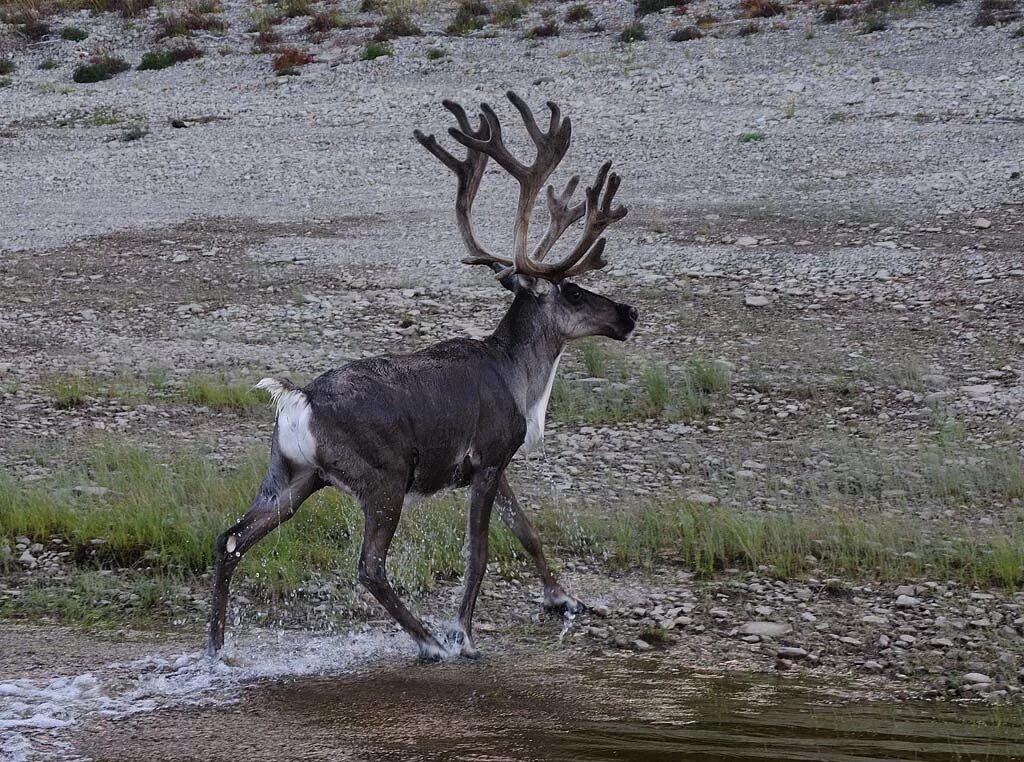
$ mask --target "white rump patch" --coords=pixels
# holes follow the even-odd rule
[[[545,389],[542,394],[534,403],[526,413],[527,432],[521,450],[525,454],[534,450],[543,443],[547,407],[560,360],[561,354],[554,361]]]
[[[269,393],[276,408],[278,428],[278,445],[283,455],[295,464],[315,466],[316,442],[310,429],[311,408],[306,395],[300,390],[287,387],[278,380],[271,378],[263,378],[254,388],[263,389]]]

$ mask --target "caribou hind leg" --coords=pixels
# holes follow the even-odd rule
[[[544,585],[545,608],[555,611],[562,611],[572,614],[581,612],[586,607],[580,601],[567,594],[550,570],[544,555],[540,537],[523,510],[507,480],[507,476],[503,473],[499,482],[496,503],[499,515],[533,559],[539,575]]]
[[[218,537],[215,543],[215,560],[213,593],[208,630],[207,653],[212,656],[223,646],[228,595],[231,576],[244,554],[261,539],[278,526],[292,517],[305,499],[325,485],[314,470],[292,472],[290,465],[280,454],[275,446],[272,451],[270,468],[262,481],[256,497],[242,518]]]

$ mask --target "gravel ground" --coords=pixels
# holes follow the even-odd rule
[[[0,334],[0,460],[13,474],[42,479],[105,431],[148,446],[199,448],[225,460],[266,440],[269,419],[157,399],[133,403],[97,395],[75,410],[55,410],[49,384],[57,373],[135,379],[159,371],[172,387],[201,372],[251,382],[271,372],[305,377],[354,357],[414,348],[455,335],[480,335],[495,323],[508,302],[487,275],[456,264],[463,252],[452,221],[453,181],[410,137],[414,126],[441,135],[448,122],[439,100],[490,101],[513,123],[500,93],[512,87],[534,105],[554,99],[575,122],[575,143],[562,173],[591,173],[606,156],[616,160],[630,214],[610,236],[610,269],[590,278],[595,288],[640,306],[641,324],[633,341],[615,357],[622,380],[591,379],[579,354],[562,363],[568,390],[601,395],[617,383],[635,389],[645,364],[681,370],[695,353],[716,360],[732,382],[699,420],[644,419],[616,425],[551,417],[544,454],[516,464],[514,480],[523,494],[614,511],[640,497],[683,495],[744,510],[906,516],[943,531],[981,527],[1020,532],[1023,499],[994,477],[938,499],[921,464],[937,436],[955,432],[940,464],[970,468],[996,453],[1024,453],[1024,128],[1024,56],[1010,26],[972,27],[973,6],[961,4],[890,18],[887,31],[861,35],[855,23],[820,24],[802,7],[756,22],[761,32],[740,37],[735,7],[695,2],[682,17],[668,12],[644,18],[650,41],[624,45],[616,37],[633,12],[625,2],[591,5],[604,33],[566,24],[559,38],[522,40],[544,3],[533,7],[517,29],[462,38],[443,35],[450,11],[420,18],[425,35],[394,40],[394,56],[358,61],[369,27],[338,31],[308,48],[317,58],[296,77],[274,77],[269,55],[253,53],[244,4],[228,3],[226,35],[197,35],[206,57],[161,71],[131,71],[99,84],[72,84],[72,63],[104,48],[135,63],[151,43],[156,12],[133,23],[82,14],[68,19],[92,31],[88,40],[25,43],[6,31],[0,46],[19,67],[0,90]],[[650,583],[614,582],[632,600],[576,632],[580,638],[633,647],[646,619],[728,659],[744,648],[760,666],[818,667],[884,674],[900,691],[1009,696],[1019,687],[1021,600],[1003,591],[959,590],[942,581],[912,581],[914,606],[900,606],[894,590],[875,586],[830,596],[824,583],[666,581],[655,574]],[[484,240],[503,241],[513,191],[494,170],[476,216]],[[672,44],[666,36],[706,12],[728,20],[708,26],[704,39]],[[782,639],[741,629],[755,619],[782,621],[797,632]],[[675,611],[694,595],[742,603]],[[149,130],[140,140],[121,139],[132,126]],[[428,61],[429,48],[444,48],[448,55]]]

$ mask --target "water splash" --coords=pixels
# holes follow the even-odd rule
[[[231,643],[213,660],[200,651],[171,655],[153,655],[125,662],[114,662],[82,674],[45,679],[19,679],[0,683],[0,758],[7,762],[28,762],[35,759],[79,759],[66,740],[68,730],[90,717],[122,717],[181,706],[206,707],[236,703],[245,684],[285,677],[351,673],[362,665],[409,654],[406,637],[368,632],[316,637],[303,633],[254,632],[242,642]]]

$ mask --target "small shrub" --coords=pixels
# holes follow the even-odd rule
[[[408,15],[400,13],[395,13],[386,15],[373,39],[378,42],[385,42],[389,40],[401,37],[419,36],[423,33],[418,26],[414,23]]]
[[[0,77],[0,88],[8,87],[11,83],[11,79],[7,77]],[[4,136],[9,136],[8,134]]]
[[[773,0],[741,0],[740,7],[741,16],[744,18],[767,18],[782,14],[784,11],[782,4]]]
[[[1011,39],[1017,39],[1024,38],[1024,24],[1015,30],[1010,36]]]
[[[60,34],[61,38],[68,41],[79,42],[84,40],[90,35],[87,31],[79,27],[72,26],[62,27]]]
[[[126,18],[135,17],[140,15],[155,4],[155,0],[89,0],[87,7],[96,12],[104,12],[119,13]]]
[[[273,31],[274,26],[281,23],[285,18],[283,14],[269,9],[261,9],[261,10],[250,13],[251,23],[248,29],[249,33],[263,33]]]
[[[623,43],[631,43],[637,41],[642,41],[647,39],[646,31],[642,23],[637,22],[628,25],[621,30],[619,37]]]
[[[273,68],[278,76],[297,75],[299,72],[299,68],[313,62],[314,57],[306,51],[293,47],[281,48],[273,63]]]
[[[77,83],[92,83],[110,79],[117,74],[127,71],[131,68],[128,63],[118,57],[106,55],[93,56],[86,64],[78,66],[73,73],[73,80]]]
[[[525,12],[525,5],[519,0],[509,0],[498,7],[491,18],[491,23],[506,26],[511,26],[517,20],[523,16]]]
[[[1021,14],[1017,9],[1017,0],[980,0],[973,22],[974,26],[981,27],[993,26],[997,24],[1009,23],[1019,18]]]
[[[634,15],[638,17],[654,13],[658,13],[666,9],[671,8],[681,9],[686,7],[690,0],[636,0],[635,4]]]
[[[255,44],[255,49],[259,52],[271,52],[282,40],[281,35],[275,31],[271,30],[270,31],[260,32],[257,36]]]
[[[166,16],[161,20],[161,25],[158,38],[166,38],[186,36],[191,36],[193,32],[201,30],[216,33],[226,32],[227,26],[223,19],[197,10],[190,6],[183,13]]]
[[[885,17],[880,14],[874,14],[866,17],[860,29],[860,34],[869,34],[886,30],[887,26]]]
[[[13,73],[15,71],[16,67],[15,63],[10,59],[4,58],[0,58],[0,75],[5,75]]]
[[[483,27],[485,19],[491,12],[488,6],[480,0],[461,0],[453,20],[445,30],[450,34],[460,36],[468,34]]]
[[[295,18],[305,16],[311,16],[314,12],[311,0],[283,0],[280,5],[282,13],[289,18]]]
[[[835,23],[843,20],[847,17],[844,9],[837,5],[827,5],[820,16],[822,22],[828,24]]]
[[[382,57],[392,55],[392,50],[386,43],[371,40],[367,42],[362,51],[360,56],[361,60],[370,61]]]
[[[587,4],[580,2],[572,5],[565,13],[564,20],[568,23],[577,23],[589,20],[593,17],[592,12]]]
[[[740,133],[739,138],[739,142],[744,143],[760,142],[766,139],[766,135],[762,132],[758,131],[748,131]]]
[[[22,36],[30,40],[37,41],[42,39],[51,34],[51,27],[45,21],[34,19],[18,26],[18,33]]]
[[[385,4],[383,0],[361,0],[358,10],[363,13],[370,13],[382,11]]]
[[[557,23],[553,21],[546,21],[531,28],[525,35],[527,39],[535,39],[555,37],[560,35],[560,29]]]
[[[149,130],[147,128],[140,126],[133,126],[127,130],[121,135],[120,140],[123,142],[132,142],[140,139],[149,134]]]
[[[333,10],[317,12],[313,15],[305,28],[306,34],[324,34],[329,32],[334,29],[340,28],[344,26],[344,19],[340,12]]]
[[[755,22],[752,21],[745,24],[738,29],[738,37],[745,37],[758,34],[761,30],[760,26]]]
[[[47,58],[39,64],[38,69],[48,71],[58,68],[59,65],[58,62],[51,58]]]
[[[704,37],[703,33],[697,26],[688,26],[681,29],[676,30],[667,38],[672,42],[682,42],[700,39]]]
[[[446,57],[448,53],[446,49],[435,47],[427,48],[426,56],[428,60],[439,60]]]
[[[203,55],[203,51],[193,44],[189,44],[171,49],[155,51],[150,51],[144,54],[137,70],[158,70],[167,68],[181,62],[198,58]]]
[[[793,118],[796,113],[796,102],[795,98],[790,98],[785,105],[783,109],[783,114],[784,118],[789,119]]]

